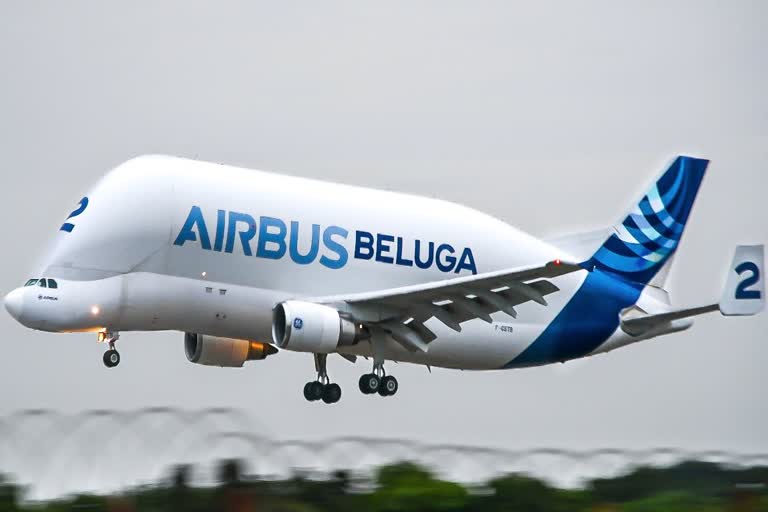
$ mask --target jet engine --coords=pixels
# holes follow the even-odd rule
[[[186,332],[184,341],[185,353],[188,360],[193,363],[210,366],[231,367],[242,367],[246,361],[265,359],[269,355],[277,353],[277,349],[269,344],[253,341],[218,337]]]
[[[348,346],[370,337],[370,333],[366,327],[331,307],[320,304],[298,301],[286,301],[276,305],[273,311],[272,333],[274,342],[278,347],[294,351],[318,353],[328,353],[340,346]]]

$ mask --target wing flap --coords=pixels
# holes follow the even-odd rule
[[[520,269],[508,269],[469,276],[460,277],[408,286],[370,292],[366,292],[348,295],[325,297],[313,300],[317,302],[342,302],[361,304],[372,302],[379,304],[394,306],[409,306],[415,302],[449,300],[449,295],[463,288],[470,290],[501,290],[517,283],[530,281],[536,279],[549,279],[584,269],[577,263],[554,260],[543,265],[527,267]]]
[[[422,352],[426,352],[428,348],[428,342],[415,330],[408,325],[394,321],[382,323],[381,327],[386,331],[399,343],[412,352],[420,351]]]
[[[585,269],[578,264],[555,260],[542,265],[500,271],[378,291],[313,299],[317,302],[341,304],[348,310],[364,312],[370,324],[376,324],[389,334],[393,339],[410,351],[426,351],[430,342],[437,336],[423,324],[433,317],[454,331],[461,332],[461,323],[474,319],[479,319],[492,324],[492,314],[501,311],[517,318],[516,306],[529,302],[535,302],[545,307],[547,303],[545,296],[560,290],[549,279]]]

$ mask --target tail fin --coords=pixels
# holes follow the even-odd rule
[[[618,275],[627,280],[645,285],[649,283],[672,257],[679,243],[709,161],[686,156],[678,156],[670,166],[630,212],[622,222],[614,226],[613,232],[603,244],[584,265],[590,268],[597,268]]]
[[[763,310],[765,303],[765,283],[763,278],[764,258],[764,248],[762,244],[752,246],[738,246],[735,251],[719,307],[722,314],[728,316],[753,315]]]

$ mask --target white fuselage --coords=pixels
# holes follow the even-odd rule
[[[111,171],[88,195],[86,203],[67,220],[70,226],[61,230],[42,276],[57,279],[57,289],[19,288],[19,321],[30,327],[52,331],[118,331],[174,330],[270,342],[272,307],[287,298],[318,297],[379,290],[540,263],[567,257],[562,251],[499,220],[463,206],[427,198],[304,179],[172,157],[150,156],[133,159]],[[553,279],[560,292],[549,295],[547,307],[534,303],[521,304],[516,321],[503,313],[493,314],[494,323],[470,320],[458,334],[432,318],[427,325],[438,336],[426,353],[412,353],[390,339],[386,345],[385,358],[453,368],[476,369],[500,368],[514,359],[540,335],[584,281],[586,272],[578,272]],[[598,351],[635,341],[618,330]],[[370,343],[364,342],[342,349],[349,354],[370,355]]]

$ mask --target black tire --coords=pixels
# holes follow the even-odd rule
[[[304,398],[308,401],[312,401],[312,400],[311,396],[309,387],[310,389],[311,382],[307,382],[304,387],[303,392]]]
[[[103,356],[103,362],[106,367],[111,368],[117,366],[120,362],[120,356],[118,351],[111,349],[105,352]]]
[[[382,396],[391,396],[397,393],[399,387],[398,382],[395,377],[391,376],[384,376],[379,387],[379,394]]]
[[[324,388],[322,396],[322,400],[327,404],[335,403],[339,401],[341,397],[341,387],[337,384],[333,383],[324,386]]]
[[[360,391],[364,394],[374,394],[379,390],[380,386],[380,380],[378,376],[374,374],[366,374],[360,377],[359,383]]]
[[[316,401],[322,398],[324,392],[324,388],[323,384],[318,381],[313,381],[305,384],[305,398],[310,401]]]
[[[365,380],[367,376],[368,375],[362,375],[359,379],[359,389],[361,393],[366,394],[367,394],[367,392],[365,386]]]

